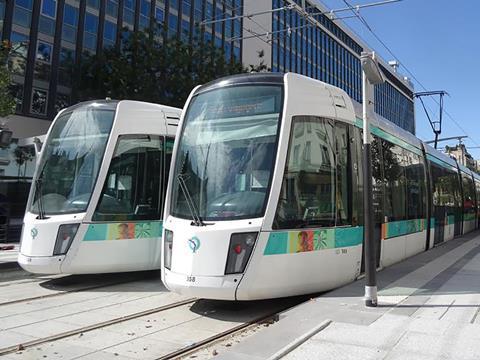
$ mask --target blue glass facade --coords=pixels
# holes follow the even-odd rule
[[[84,52],[95,53],[105,48],[119,44],[124,26],[133,31],[166,27],[169,35],[190,43],[196,39],[213,42],[216,46],[224,49],[226,58],[230,60],[241,61],[241,40],[232,39],[241,36],[242,19],[233,19],[204,26],[198,24],[205,20],[229,18],[243,14],[243,0],[54,0],[13,0],[9,18],[5,18],[7,1],[0,0],[0,32],[1,38],[24,44],[19,51],[23,56],[12,55],[18,90],[18,113],[27,116],[52,119],[58,110],[70,103],[71,81],[70,65],[80,60],[80,54]]]
[[[362,103],[362,74],[360,60],[362,49],[360,45],[325,15],[312,3],[305,1],[305,10],[320,25],[315,25],[308,22],[305,16],[293,9],[272,12],[272,71],[279,72],[296,72],[325,82],[341,88],[353,99],[358,102]],[[411,90],[385,69],[383,69],[388,81],[384,84],[375,87],[375,112],[413,134],[415,132],[413,95]],[[273,9],[277,9],[290,4],[289,0],[272,0]],[[301,6],[301,0],[294,1]]]

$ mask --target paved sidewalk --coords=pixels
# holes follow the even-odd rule
[[[366,308],[363,301],[364,281],[360,280],[347,286],[327,293],[282,314],[278,322],[226,351],[221,351],[217,359],[336,359],[480,359],[480,233],[476,232],[459,238],[386,269],[378,273],[379,291],[379,306],[375,308]]]
[[[0,243],[0,269],[13,268],[18,267],[17,259],[19,251],[19,243]]]

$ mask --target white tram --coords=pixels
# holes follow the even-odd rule
[[[347,94],[339,88],[296,74],[250,74],[224,78],[193,89],[180,122],[179,139],[173,148],[174,170],[170,173],[166,200],[163,244],[162,279],[169,290],[198,297],[233,300],[248,300],[298,295],[328,290],[356,279],[363,271],[363,243],[361,127],[360,109],[356,109]],[[372,131],[375,140],[372,146],[374,215],[378,268],[385,267],[477,227],[480,179],[443,154],[423,144],[416,138],[391,123],[380,120],[372,112]]]
[[[174,139],[181,113],[180,109],[143,102],[102,100],[81,103],[61,111],[52,123],[43,146],[32,184],[23,227],[21,246],[18,262],[28,272],[54,274],[61,273],[74,274],[149,270],[160,268],[160,240],[162,232],[162,219],[167,175],[169,170]]]

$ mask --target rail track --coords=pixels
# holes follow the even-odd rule
[[[262,315],[256,318],[242,324],[240,324],[227,330],[202,340],[195,343],[162,356],[155,360],[164,360],[177,359],[181,357],[187,356],[223,340],[228,337],[247,330],[252,327],[266,322],[270,320],[273,322],[278,320],[278,313],[288,309],[288,306],[284,309],[278,310],[270,314],[266,315]]]
[[[76,335],[123,322],[134,319],[168,310],[185,305],[195,302],[196,299],[191,298],[147,310],[142,311],[128,315],[119,317],[113,319],[87,326],[82,327],[72,330],[63,332],[42,338],[3,348],[0,349],[0,356],[15,352],[50,342]]]
[[[0,302],[0,307],[15,304],[28,302],[36,300],[49,298],[56,297],[69,294],[82,292],[86,291],[99,289],[101,288],[124,284],[145,279],[145,278],[134,277],[130,277],[127,279],[105,282],[106,283],[92,285],[70,290],[64,290],[52,289],[58,291],[57,293],[46,294],[24,298]],[[61,282],[66,280],[63,278],[55,278],[46,281],[56,281]],[[26,283],[37,282],[35,281],[30,281]]]

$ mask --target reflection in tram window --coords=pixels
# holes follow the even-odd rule
[[[463,192],[463,210],[464,214],[474,214],[475,212],[475,191],[473,181],[471,177],[463,173],[462,172]]]
[[[120,136],[109,169],[97,209],[93,217],[95,221],[124,221],[147,220],[159,220],[161,216],[161,208],[160,197],[162,162],[163,142],[159,136],[137,135]]]
[[[39,171],[33,196],[33,200],[30,211],[37,214],[42,206],[46,215],[61,214],[86,211],[100,167],[109,133],[113,122],[114,112],[109,110],[99,110],[92,108],[81,108],[62,114],[55,122],[42,152],[42,160],[38,167]]]
[[[300,116],[293,119],[292,135],[289,147],[289,154],[284,177],[274,224],[274,228],[299,228],[304,227],[346,225],[351,224],[351,184],[348,131],[346,125],[336,124],[331,120],[309,116]],[[311,131],[303,131],[306,125]]]
[[[278,126],[282,104],[282,88],[278,86],[241,86],[229,88],[222,88],[199,94],[191,102],[185,120],[183,135],[180,139],[176,160],[173,186],[172,215],[188,219],[192,218],[185,194],[189,195],[202,220],[225,220],[260,217],[264,212],[272,170],[274,165]]]
[[[405,170],[407,183],[407,219],[421,219],[426,218],[426,212],[425,173],[424,164],[421,156],[406,150],[404,150],[405,152],[407,163]]]
[[[402,148],[389,142],[382,140],[382,149],[384,165],[385,189],[385,214],[387,222],[395,221],[406,220],[406,180],[405,171],[406,163],[403,150]]]

